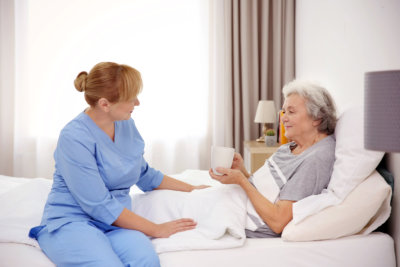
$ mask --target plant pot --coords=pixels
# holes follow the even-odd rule
[[[276,136],[265,136],[265,142],[266,146],[271,146],[269,147],[275,146],[276,142]]]

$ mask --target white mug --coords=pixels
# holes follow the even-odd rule
[[[221,175],[223,174],[217,172],[216,169],[217,167],[230,168],[232,165],[235,150],[232,148],[226,147],[212,146],[211,151],[211,167],[216,175]]]

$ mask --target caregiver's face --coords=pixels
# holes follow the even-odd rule
[[[295,141],[299,139],[303,139],[308,137],[311,133],[315,131],[315,122],[309,115],[307,111],[306,104],[306,100],[298,94],[292,94],[286,98],[283,107],[283,112],[284,114],[281,119],[285,128],[285,136],[289,139]]]
[[[126,120],[130,118],[135,106],[139,106],[140,104],[139,100],[136,96],[135,98],[131,100],[118,102],[111,105],[110,110],[110,114],[114,120]]]

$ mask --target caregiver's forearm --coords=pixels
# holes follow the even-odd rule
[[[156,189],[166,189],[179,191],[190,192],[194,189],[194,186],[178,180],[173,178],[166,175],[165,174],[161,183]]]
[[[258,191],[247,179],[242,179],[239,184],[243,189],[246,193],[253,205],[256,211],[266,224],[276,233],[281,233],[286,225],[291,221],[292,217],[292,206],[293,202],[284,200],[285,201],[279,201],[275,204],[271,202],[260,193]]]
[[[157,224],[154,223],[140,216],[125,208],[124,208],[120,215],[119,216],[116,221],[114,221],[113,225],[123,228],[128,229],[137,230],[149,236],[156,236],[157,228]]]

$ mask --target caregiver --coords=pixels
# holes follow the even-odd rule
[[[58,266],[160,266],[159,259],[148,237],[168,237],[175,233],[195,228],[196,224],[192,219],[181,219],[161,224],[156,224],[132,212],[131,208],[130,187],[135,184],[144,191],[156,189],[168,189],[188,192],[205,186],[193,186],[167,176],[149,166],[143,157],[144,149],[144,142],[131,118],[134,107],[140,104],[137,97],[143,87],[140,73],[132,67],[109,62],[103,62],[94,66],[90,72],[80,72],[74,83],[77,90],[84,93],[88,107],[64,127],[60,134],[56,150],[54,154],[55,166],[53,185],[45,206],[41,225],[31,229],[30,237],[37,239],[41,248],[50,259]]]
[[[335,159],[335,140],[333,136],[337,120],[334,101],[326,89],[313,83],[295,80],[283,88],[284,101],[283,108],[284,114],[281,119],[285,128],[285,136],[293,142],[281,146],[266,162],[263,166],[251,176],[245,169],[242,157],[237,152],[234,157],[234,161],[231,169],[217,168],[218,172],[224,174],[223,176],[216,175],[210,170],[211,177],[225,184],[237,184],[241,186],[249,198],[259,218],[249,215],[254,226],[251,230],[246,226],[246,237],[272,237],[279,236],[287,224],[291,221],[293,216],[292,211],[293,203],[308,196],[321,193],[323,189],[327,187],[332,173]],[[276,201],[271,201],[258,190],[262,188],[263,180],[272,177],[278,187]]]

